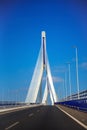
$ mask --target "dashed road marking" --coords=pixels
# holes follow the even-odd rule
[[[8,127],[4,129],[7,130],[8,130],[13,127],[17,125],[18,124],[20,123],[18,122],[16,122],[14,123]]]
[[[34,115],[34,113],[32,113],[28,115],[30,117]]]

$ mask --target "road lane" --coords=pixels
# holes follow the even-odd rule
[[[38,108],[38,107],[34,107],[32,108],[26,108],[22,110],[18,111],[13,111],[13,112],[0,115],[0,130],[6,130],[4,129],[8,127],[13,124],[14,124],[14,123],[24,119],[30,114],[34,112],[33,111],[35,112]],[[40,108],[41,107],[39,107],[39,108]]]
[[[69,117],[56,107],[54,106],[39,106],[41,107],[32,108],[30,111],[30,108],[22,111],[20,112],[11,113],[10,115],[8,114],[5,116],[0,117],[0,130],[5,130],[5,128],[7,128],[16,122],[20,122],[16,125],[12,125],[14,126],[9,129],[12,130],[39,130],[37,129],[46,130],[55,130],[53,129],[58,130],[58,129],[61,130],[86,130],[78,124]],[[7,121],[8,120],[10,121]],[[9,123],[10,122],[12,123]]]

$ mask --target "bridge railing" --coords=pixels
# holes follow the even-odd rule
[[[11,101],[0,101],[0,109],[4,108],[2,109],[7,108],[8,108],[20,106],[27,105],[23,102],[19,102]]]
[[[87,98],[83,99],[79,99],[75,100],[64,101],[55,103],[56,105],[59,104],[64,105],[68,107],[75,108],[73,109],[81,110],[87,112]]]
[[[68,98],[63,99],[56,103],[54,104],[60,104],[70,107],[80,110],[85,111],[87,112],[87,90],[83,90],[85,91],[81,91],[79,94],[79,100],[78,98],[78,94],[77,93],[67,97]],[[71,97],[72,97],[72,98],[71,99]]]

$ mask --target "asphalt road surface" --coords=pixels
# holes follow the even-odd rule
[[[38,106],[40,107],[28,108],[27,108],[23,110],[18,111],[5,114],[0,115],[0,130],[40,130],[38,129],[43,130],[86,130],[83,127],[78,124],[73,120],[69,117],[56,107],[54,106]]]

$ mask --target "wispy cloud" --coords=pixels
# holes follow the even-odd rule
[[[54,83],[59,83],[64,82],[64,79],[60,77],[57,77],[53,76],[52,78]]]
[[[56,66],[52,68],[53,72],[56,73],[64,73],[66,70],[65,66]]]
[[[87,62],[84,62],[80,64],[80,67],[86,70],[87,70]]]
[[[53,75],[52,79],[54,83],[59,83],[64,82],[64,79],[60,77],[54,76]],[[46,81],[46,77],[43,77],[43,81]]]

